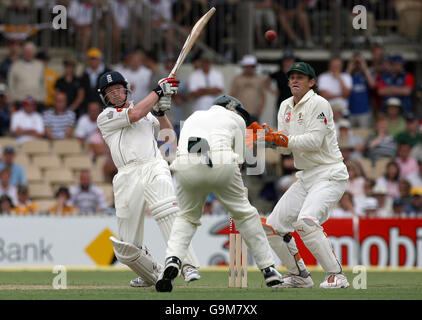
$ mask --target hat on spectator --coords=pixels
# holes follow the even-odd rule
[[[7,146],[5,146],[4,151],[5,154],[14,154],[15,152],[15,150],[13,146],[9,145]]]
[[[410,194],[413,196],[422,196],[422,187],[412,187],[410,191]]]
[[[245,55],[240,62],[240,64],[242,67],[249,66],[255,66],[257,64],[257,60],[255,56],[251,55]]]
[[[295,59],[295,57],[292,51],[290,50],[285,50],[284,54],[283,55],[282,59]]]
[[[22,101],[22,104],[36,105],[36,101],[30,96],[25,97]]]
[[[68,187],[64,186],[60,186],[55,195],[56,199],[59,195],[59,194],[63,193],[68,197],[66,198],[70,198],[70,193]]]
[[[351,124],[349,120],[345,119],[340,119],[338,123],[338,127],[341,128],[349,128],[347,129],[351,128]]]
[[[376,184],[372,190],[372,194],[375,195],[385,195],[387,194],[387,190],[386,186],[382,184],[378,184],[377,186]]]
[[[65,57],[63,60],[63,65],[68,66],[66,65],[71,65],[75,66],[77,63],[76,59],[73,58],[73,57],[67,56],[69,57]]]
[[[399,98],[395,97],[390,97],[386,102],[386,106],[396,106],[401,107],[402,105],[401,100]]]
[[[87,57],[90,58],[94,58],[101,59],[102,56],[102,52],[97,48],[90,48],[87,52]]]
[[[405,120],[408,121],[412,121],[417,120],[417,118],[414,113],[410,112],[405,115]]]
[[[377,210],[378,208],[378,202],[375,198],[371,197],[369,197],[364,200],[362,208],[364,209],[362,210]]]
[[[405,62],[403,58],[400,54],[396,54],[390,57],[390,62],[394,63],[399,62],[399,63],[403,63]]]
[[[7,87],[6,84],[2,83],[0,83],[0,95],[5,95],[7,91]]]

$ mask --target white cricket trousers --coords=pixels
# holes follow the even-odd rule
[[[141,248],[143,244],[145,215],[148,205],[153,217],[157,222],[163,235],[166,244],[175,217],[180,211],[174,189],[172,179],[168,165],[166,161],[162,159],[156,159],[149,161],[134,161],[119,169],[113,180],[113,188],[114,192],[116,213],[118,225],[118,235],[121,241],[127,242]],[[198,267],[199,263],[192,249],[190,247],[184,263]]]
[[[261,224],[258,212],[249,202],[245,194],[243,181],[237,164],[229,161],[227,164],[214,162],[216,158],[215,153],[211,158],[214,164],[212,168],[197,161],[203,156],[194,154],[178,156],[171,167],[174,172],[177,183],[177,192],[181,213],[174,222],[167,249],[166,257],[175,256],[182,260],[200,222],[206,197],[212,192],[229,212],[252,254],[258,267],[262,269],[275,264],[269,244]]]
[[[267,223],[282,235],[294,231],[293,223],[305,218],[310,219],[320,226],[328,220],[331,209],[336,205],[343,195],[346,189],[348,175],[346,166],[343,162],[330,165],[322,165],[312,169],[301,171],[296,174],[297,179],[283,195],[274,208],[271,214],[267,219]]]

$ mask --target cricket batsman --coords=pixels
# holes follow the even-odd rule
[[[256,132],[260,129],[265,130],[265,143],[274,146],[278,146],[284,154],[293,153],[295,167],[300,170],[296,175],[297,180],[279,200],[266,222],[279,237],[269,237],[271,246],[290,272],[284,276],[283,287],[313,287],[313,282],[298,252],[294,239],[290,233],[296,230],[306,246],[318,261],[327,274],[325,280],[320,284],[320,288],[348,288],[349,284],[333,251],[332,246],[321,225],[329,218],[329,212],[340,199],[345,191],[349,176],[338,146],[331,106],[326,99],[314,92],[313,88],[316,84],[316,75],[314,70],[307,62],[296,62],[290,68],[287,73],[290,88],[293,96],[283,101],[280,106],[278,114],[278,132],[274,132],[270,128],[253,123],[250,128],[254,130],[254,140],[257,136]]]
[[[163,110],[170,110],[171,98],[177,91],[179,82],[174,78],[165,78],[160,80],[157,87],[147,96],[136,104],[127,99],[130,92],[128,81],[119,73],[112,71],[106,73],[100,78],[98,91],[105,108],[97,118],[97,124],[105,141],[110,149],[113,161],[119,172],[113,177],[113,187],[118,228],[118,239],[110,237],[116,257],[121,263],[125,264],[135,272],[139,277],[131,282],[131,286],[140,287],[147,287],[155,285],[162,268],[143,244],[144,218],[147,204],[167,243],[173,221],[180,211],[176,197],[171,176],[167,162],[163,159],[156,141],[159,129],[173,128]],[[183,258],[182,274],[187,282],[199,279],[198,262],[193,251],[190,247],[184,260]]]
[[[261,223],[257,210],[249,202],[245,194],[239,164],[244,163],[245,153],[245,137],[246,125],[249,121],[249,114],[243,107],[240,101],[230,96],[225,95],[217,98],[209,110],[203,111],[197,111],[187,118],[181,131],[176,157],[171,166],[177,181],[177,193],[182,213],[175,219],[169,240],[166,255],[165,269],[156,284],[156,290],[160,292],[172,292],[173,279],[177,276],[188,251],[189,246],[199,224],[207,194],[213,192],[229,212],[233,219],[237,228],[251,251],[257,265],[262,272],[267,286],[276,287],[282,283],[282,276],[274,267],[274,262],[270,247]]]

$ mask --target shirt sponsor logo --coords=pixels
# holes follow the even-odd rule
[[[298,115],[298,120],[297,121],[298,123],[302,123],[304,119],[303,114],[301,111]]]
[[[323,119],[325,125],[327,125],[327,120],[325,115],[323,112],[317,116],[317,120],[318,119],[322,120]]]

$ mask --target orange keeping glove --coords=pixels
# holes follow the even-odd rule
[[[273,148],[278,147],[282,147],[287,148],[288,146],[288,137],[284,134],[282,134],[286,131],[278,131],[276,132],[272,132],[268,134],[265,135],[265,139],[266,147]]]

